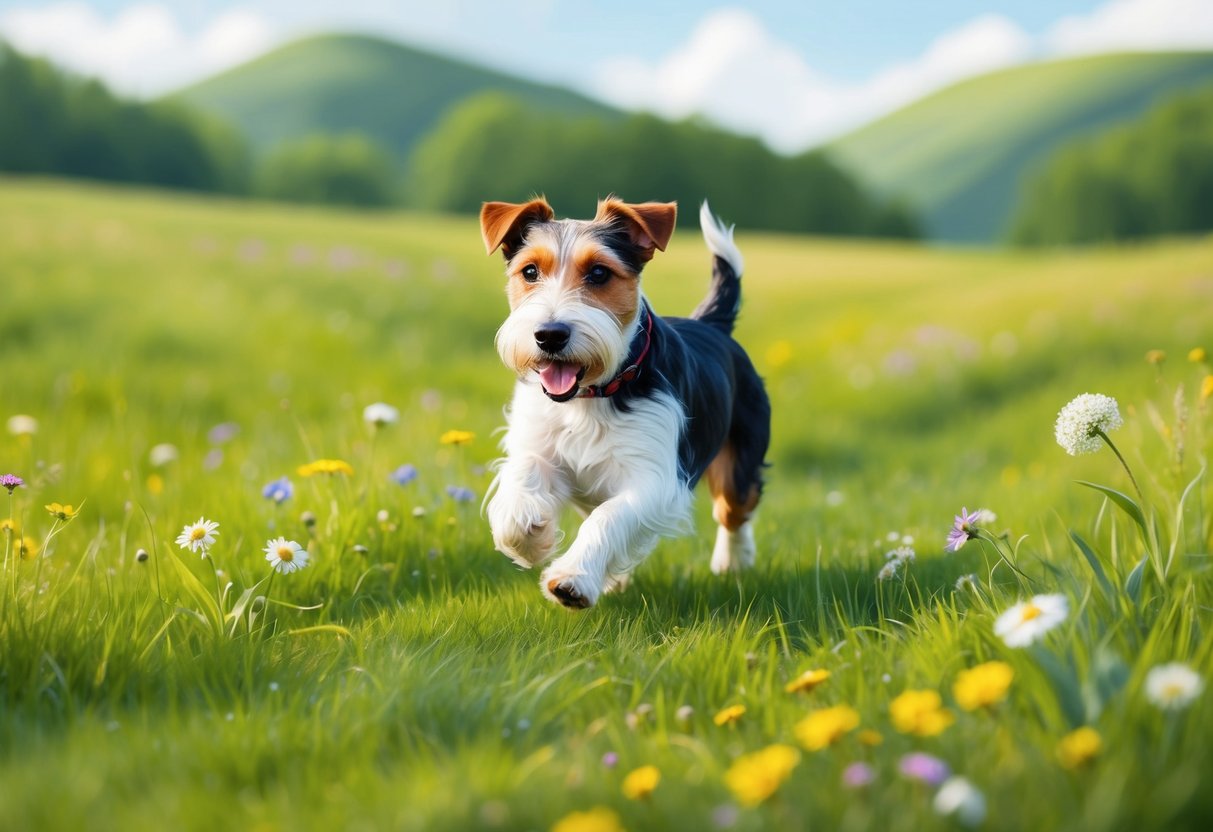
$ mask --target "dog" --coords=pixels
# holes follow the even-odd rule
[[[612,196],[600,201],[593,220],[558,219],[543,197],[523,203],[485,202],[479,220],[488,255],[500,249],[505,257],[510,313],[496,334],[496,347],[504,364],[517,375],[495,478],[485,501],[495,547],[523,568],[548,563],[563,541],[558,522],[565,506],[573,506],[585,515],[575,541],[542,572],[540,587],[547,598],[572,609],[592,607],[604,592],[625,587],[634,568],[646,558],[661,537],[684,534],[690,526],[694,487],[706,475],[718,529],[710,566],[717,575],[743,569],[755,562],[753,515],[763,490],[763,472],[770,434],[770,406],[764,385],[743,348],[730,336],[739,310],[743,261],[732,235],[703,202],[700,214],[702,233],[713,258],[710,291],[689,318],[662,318],[655,313],[641,289],[641,272],[657,251],[665,251],[675,228],[677,203],[630,204]]]

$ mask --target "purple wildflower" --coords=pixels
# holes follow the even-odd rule
[[[224,422],[215,425],[207,433],[208,441],[214,445],[220,445],[228,442],[240,433],[240,426],[234,422]]]
[[[914,752],[904,755],[900,760],[898,766],[901,773],[904,777],[930,785],[937,786],[950,776],[950,768],[946,762],[932,755],[922,752]]]
[[[401,486],[405,486],[415,480],[418,476],[418,472],[414,465],[410,464],[403,464],[389,474],[389,480]]]
[[[863,762],[853,762],[844,769],[842,776],[843,785],[848,788],[855,789],[864,787],[872,783],[875,779],[875,773],[871,766]]]
[[[981,515],[981,511],[968,512],[967,508],[962,508],[961,514],[954,518],[954,524],[948,535],[946,546],[946,550],[954,552],[959,550],[968,540],[977,538],[977,524]]]
[[[16,488],[25,485],[25,481],[19,476],[11,474],[0,475],[0,487],[6,488],[11,495]]]
[[[614,768],[618,762],[618,754],[613,751],[608,751],[602,755],[601,761],[603,766],[610,768]]]
[[[471,502],[475,500],[476,496],[474,492],[470,489],[462,486],[448,485],[446,488],[446,492],[451,498],[457,502]]]
[[[293,485],[287,477],[284,476],[267,484],[263,487],[262,496],[266,499],[272,500],[277,504],[281,504],[292,497],[294,492]]]

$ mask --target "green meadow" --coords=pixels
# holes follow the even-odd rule
[[[492,347],[505,307],[501,259],[485,257],[475,218],[330,211],[40,181],[0,179],[0,424],[18,413],[35,417],[36,433],[0,432],[0,470],[26,479],[0,507],[33,551],[7,553],[0,591],[0,826],[13,829],[553,829],[784,829],[959,829],[963,820],[936,814],[933,788],[898,771],[904,754],[931,753],[985,795],[984,829],[1202,829],[1213,812],[1213,691],[1166,711],[1146,693],[1147,672],[1173,660],[1213,674],[1210,482],[1201,476],[1213,436],[1213,396],[1200,397],[1209,364],[1188,359],[1193,347],[1213,348],[1213,238],[1055,253],[970,250],[737,233],[746,261],[744,312],[736,334],[768,382],[775,412],[767,494],[757,516],[758,566],[742,576],[717,578],[707,569],[714,529],[702,498],[696,535],[663,542],[625,591],[580,614],[549,605],[528,573],[495,552],[480,509],[512,380]],[[683,229],[645,272],[645,291],[661,314],[687,313],[707,289],[709,259],[699,235]],[[1111,436],[1138,480],[1140,496],[1111,450],[1071,458],[1053,439],[1057,411],[1084,391],[1114,396],[1126,423]],[[1069,614],[1034,645],[1010,648],[992,629],[999,614],[1034,593],[1065,595]],[[726,784],[738,758],[777,743],[798,749],[797,764],[753,806]],[[951,724],[926,736],[897,730],[889,704],[905,690],[937,691]],[[969,712],[952,689],[960,671],[993,660],[1015,672],[1004,699]],[[818,751],[802,745],[797,726],[814,711],[842,704],[858,712],[859,726]],[[992,510],[983,539],[945,553],[944,540],[961,506]],[[262,548],[280,534],[308,548],[307,568],[272,578]],[[200,515],[220,524],[207,560],[173,542]],[[1081,762],[1058,755],[1060,739],[1084,724],[1098,732],[1101,749]],[[661,780],[646,798],[624,796],[627,773],[651,764]],[[297,467],[321,457],[347,461],[353,475],[299,477]],[[378,401],[400,408],[400,422],[376,430],[363,422],[363,407]],[[907,537],[917,556],[890,581],[876,575]],[[787,693],[784,685],[813,668],[831,672],[814,691]],[[262,496],[263,485],[288,475],[295,493],[280,505]],[[871,767],[868,786],[845,788],[843,771],[858,761]],[[80,508],[68,522],[43,509],[54,501]],[[476,435],[464,446],[439,441],[454,428]],[[407,463],[418,475],[402,486],[388,477]],[[713,718],[736,704],[746,711],[730,725]],[[593,205],[555,205],[558,212],[584,216]],[[457,502],[447,487],[470,488],[476,499]]]

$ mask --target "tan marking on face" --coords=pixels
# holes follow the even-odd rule
[[[628,270],[611,250],[595,242],[586,241],[579,245],[574,252],[569,265],[561,272],[561,279],[568,290],[579,292],[583,300],[607,311],[625,328],[635,321],[639,306],[639,278]],[[611,277],[600,286],[587,282],[586,277],[595,265],[605,266],[611,273]]]
[[[713,516],[716,521],[730,531],[736,531],[747,521],[757,505],[760,495],[758,487],[754,485],[744,494],[738,493],[735,481],[736,454],[730,443],[726,441],[707,469],[705,474],[713,501]]]
[[[516,257],[511,260],[509,270],[509,277],[507,285],[507,296],[511,309],[517,308],[529,292],[538,287],[543,279],[556,273],[558,262],[557,254],[545,245],[530,245],[520,251]],[[532,264],[538,268],[540,280],[532,283],[523,278],[523,269]]]

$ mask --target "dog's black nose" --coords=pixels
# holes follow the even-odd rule
[[[540,349],[548,353],[554,354],[560,352],[568,344],[571,334],[571,328],[566,324],[558,322],[550,322],[541,325],[535,329],[534,334],[536,342]]]

